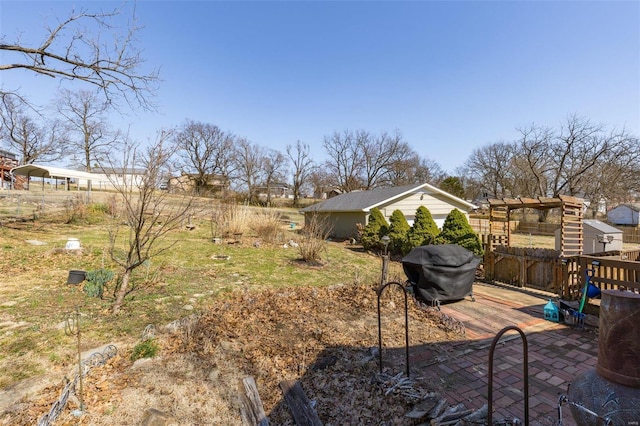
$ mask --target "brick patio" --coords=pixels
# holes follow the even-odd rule
[[[427,346],[412,346],[410,356],[412,373],[432,380],[441,387],[450,404],[464,403],[468,408],[478,408],[487,402],[488,384],[488,365],[490,345],[495,335],[504,327],[514,324],[525,332],[528,344],[529,372],[529,417],[531,425],[556,425],[558,420],[558,400],[561,393],[566,395],[568,385],[574,378],[596,365],[598,345],[595,329],[575,329],[569,326],[544,320],[542,308],[550,295],[522,293],[514,289],[483,285],[474,285],[476,303],[468,300],[442,306],[442,312],[463,322],[467,330],[465,339],[437,347]],[[524,419],[524,395],[522,342],[517,332],[508,331],[495,348],[494,356],[493,405],[493,419],[514,418]],[[576,425],[566,404],[562,409],[564,425]]]

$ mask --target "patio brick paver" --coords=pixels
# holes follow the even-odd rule
[[[518,310],[519,314],[513,316],[514,322],[506,325],[518,325],[527,335],[529,366],[529,424],[543,426],[556,425],[558,421],[558,400],[561,395],[566,394],[571,381],[597,364],[597,334],[592,330],[579,330],[563,324],[546,321],[542,318],[541,310],[546,300],[540,298],[540,310],[537,315],[534,309],[527,311],[522,304],[511,301],[501,305],[493,292],[489,298],[491,309],[502,309],[502,313],[495,318],[507,318],[510,310]],[[486,323],[479,327],[473,325],[473,316],[467,312],[459,316],[460,306],[454,310],[446,310],[447,314],[462,321],[471,333],[467,332],[467,342],[453,342],[446,352],[449,358],[441,357],[437,360],[432,357],[411,355],[411,369],[421,376],[436,381],[446,375],[449,379],[443,394],[451,405],[463,402],[468,408],[478,408],[487,402],[489,347],[496,332],[488,333]],[[497,345],[494,354],[493,405],[495,421],[504,418],[524,418],[524,408],[523,357],[521,340],[508,333],[502,337],[511,337]],[[563,408],[563,425],[568,426],[576,425],[566,404]],[[481,304],[486,301],[481,293],[475,289],[477,303]],[[522,318],[522,312],[528,312],[530,319]]]

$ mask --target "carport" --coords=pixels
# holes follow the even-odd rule
[[[74,178],[77,182],[77,187],[79,191],[82,181],[86,182],[86,188],[90,193],[94,181],[100,185],[108,180],[104,176],[81,171],[72,170],[44,165],[32,164],[28,164],[15,167],[11,169],[11,174],[15,175],[26,176],[29,183],[31,177],[35,177],[42,178],[42,186],[44,191],[45,179],[55,179],[55,188],[58,189],[57,179],[64,179],[64,190],[70,190],[70,180]]]

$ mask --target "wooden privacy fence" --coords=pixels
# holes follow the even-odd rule
[[[550,292],[559,293],[562,277],[562,266],[558,251],[549,249],[496,246],[493,251],[486,251],[484,265],[486,279],[503,282],[522,287],[528,287]]]
[[[640,227],[631,227],[625,226],[627,227],[618,227],[618,229],[622,230],[623,234],[623,242],[628,243],[634,244],[635,243],[640,244]]]
[[[640,292],[640,249],[624,251],[606,252],[591,256],[574,256],[561,258],[558,251],[547,249],[519,248],[500,246],[494,248],[494,252],[485,252],[485,278],[489,280],[507,283],[521,287],[526,287],[555,293],[568,300],[577,300],[584,285],[587,269],[594,267],[593,262],[600,262],[596,269],[592,283],[602,289],[622,289]]]
[[[593,269],[593,276],[590,281],[602,290],[618,289],[640,293],[640,261],[620,260],[620,253],[616,256],[575,256],[562,259],[561,288],[559,294],[567,300],[579,300],[581,290],[584,286],[587,269]],[[627,252],[627,257],[631,258],[636,251]]]

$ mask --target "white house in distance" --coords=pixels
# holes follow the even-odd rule
[[[307,224],[312,215],[318,215],[327,220],[327,224],[332,227],[331,235],[336,238],[351,238],[357,233],[357,224],[367,225],[368,217],[373,208],[378,208],[388,222],[394,210],[401,210],[408,222],[412,225],[417,209],[421,206],[426,207],[430,212],[436,224],[441,228],[447,215],[454,209],[461,211],[467,218],[470,211],[474,210],[476,206],[429,184],[424,183],[396,187],[380,188],[364,191],[357,191],[341,194],[300,210],[305,216],[305,220]]]
[[[639,226],[640,222],[639,220],[640,212],[640,203],[631,203],[629,204],[621,204],[611,209],[607,214],[607,218],[609,222],[618,225],[635,226]]]

